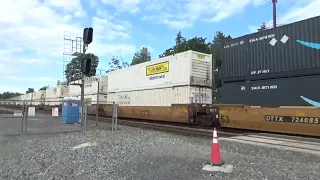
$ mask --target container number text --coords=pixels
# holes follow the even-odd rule
[[[280,116],[270,115],[266,115],[265,117],[265,121],[272,122],[278,122],[295,123],[312,124],[320,124],[320,118],[318,117],[305,117],[289,116]]]
[[[224,123],[229,123],[230,121],[229,116],[221,116],[221,122]]]

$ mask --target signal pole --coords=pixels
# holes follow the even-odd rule
[[[84,122],[86,118],[85,119],[84,110],[84,91],[85,75],[87,75],[90,73],[91,65],[91,59],[88,59],[84,57],[82,60],[81,67],[81,98],[80,102],[81,110],[81,126],[85,128],[86,128],[87,124],[84,125],[83,123],[87,123],[88,122]],[[92,41],[93,34],[93,30],[90,26],[90,28],[85,28],[83,31],[83,57],[85,54],[88,46]],[[86,131],[86,129],[83,130]]]
[[[276,6],[277,0],[272,0],[273,8],[273,28],[276,28]]]

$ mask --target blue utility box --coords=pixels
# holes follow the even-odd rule
[[[61,122],[65,124],[74,124],[78,122],[79,122],[79,118],[80,118],[79,114],[80,108],[80,102],[79,98],[65,98],[62,105],[62,115]]]

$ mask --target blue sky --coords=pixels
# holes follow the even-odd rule
[[[188,38],[199,36],[206,37],[210,41],[216,31],[221,31],[234,37],[240,36],[256,31],[257,27],[264,21],[271,27],[272,13],[271,0],[174,0],[50,0],[10,0],[0,6],[0,39],[0,91],[13,91],[24,92],[29,86],[37,90],[44,85],[55,86],[57,80],[62,80],[63,64],[63,59],[67,60],[68,56],[63,58],[64,46],[64,31],[70,32],[73,39],[82,35],[83,28],[90,26],[94,28],[94,39],[87,52],[91,52],[99,56],[100,62],[98,69],[108,70],[108,63],[112,55],[121,56],[126,61],[131,62],[134,53],[144,46],[149,47],[153,59],[157,59],[159,54],[174,44],[174,39],[178,31]],[[318,8],[320,4],[320,0],[279,0],[278,7],[278,21],[281,25],[319,15]]]

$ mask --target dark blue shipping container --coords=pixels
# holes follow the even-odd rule
[[[248,80],[254,80],[274,78],[289,77],[301,75],[311,75],[320,74],[320,16],[271,29],[247,35],[225,42],[221,48],[221,53],[222,65],[220,69],[221,76],[224,82],[228,82]]]
[[[225,104],[244,104],[254,106],[274,107],[285,106],[314,106],[318,107],[320,100],[320,75],[315,76],[309,76],[289,78],[285,78],[264,80],[244,82],[230,83],[224,83],[220,89],[221,98],[221,102]]]
[[[79,122],[79,118],[80,118],[79,114],[80,110],[80,100],[72,99],[67,99],[66,101],[65,99],[62,105],[62,113],[61,122],[67,124],[73,124]]]

